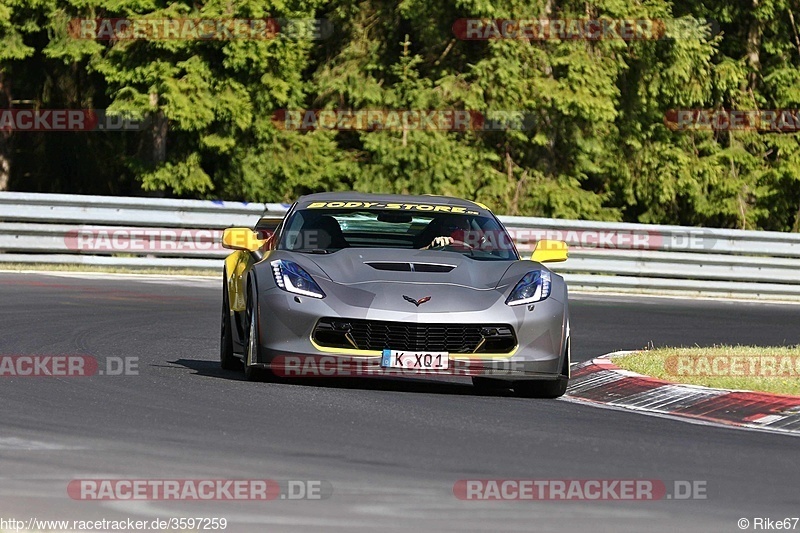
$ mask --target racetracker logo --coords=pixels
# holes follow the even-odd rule
[[[790,378],[800,378],[800,357],[795,356],[671,356],[666,359],[664,366],[667,373],[672,376],[732,377]]]
[[[451,29],[456,38],[467,41],[498,40],[519,40],[540,41],[555,40],[559,41],[580,40],[594,41],[605,40],[621,40],[628,41],[661,39],[665,34],[666,25],[663,21],[654,19],[502,19],[467,18],[456,20]]]
[[[452,131],[460,132],[475,131],[531,130],[535,123],[534,116],[518,111],[489,111],[485,113],[474,111],[450,109],[438,110],[393,110],[377,109],[355,110],[315,110],[279,110],[274,113],[272,120],[276,127],[283,130],[304,131],[326,130],[333,131]]]
[[[39,132],[78,132],[101,131],[117,132],[124,131],[139,131],[147,127],[147,120],[141,121],[111,113],[105,110],[93,109],[59,110],[37,109],[0,109],[0,131]]]
[[[714,248],[718,241],[712,230],[698,229],[677,230],[666,233],[658,231],[644,230],[604,230],[517,228],[506,228],[519,251],[531,251],[537,242],[544,239],[564,241],[571,247],[587,249],[660,250],[704,251]],[[475,242],[476,236],[467,231],[470,245]],[[495,239],[498,244],[502,244],[502,239]]]
[[[391,377],[399,377],[423,374],[432,375],[485,376],[501,376],[526,371],[523,363],[504,359],[486,360],[448,360],[447,368],[428,368],[423,365],[418,366],[410,365],[401,367],[381,366],[381,357],[367,359],[359,357],[283,355],[278,355],[271,361],[270,368],[277,376],[289,378],[370,377],[378,376]],[[420,354],[413,354],[413,358]]]
[[[636,479],[482,479],[480,480],[460,480],[455,483],[453,489],[454,496],[461,500],[515,501],[519,500],[536,501],[638,501],[707,499],[706,481],[685,481],[677,480],[669,483],[661,480]]]
[[[191,18],[171,19],[99,18],[97,19],[72,19],[68,26],[68,33],[72,39],[97,40],[144,40],[153,41],[176,40],[192,41],[271,40],[280,37],[295,39],[320,40],[330,37],[333,32],[333,26],[330,21],[323,19],[278,19],[270,18],[248,19],[197,19]]]
[[[795,133],[800,132],[800,110],[794,109],[729,110],[721,109],[717,110],[701,109],[680,109],[678,110],[670,110],[665,114],[664,123],[671,131],[750,131],[766,133]]]
[[[184,229],[146,228],[104,228],[82,227],[70,230],[65,235],[64,240],[66,248],[73,251],[118,252],[147,252],[151,251],[168,252],[215,251],[224,249],[221,244],[222,230]]]
[[[119,376],[126,375],[138,375],[138,357],[110,357],[100,360],[92,356],[82,355],[1,355],[0,360],[0,377],[87,377],[97,375]]]
[[[255,501],[288,500],[319,500],[331,498],[334,489],[330,482],[321,480],[286,480],[278,481],[270,479],[76,479],[69,482],[67,492],[72,500],[93,500],[102,501],[125,500],[152,501]]]

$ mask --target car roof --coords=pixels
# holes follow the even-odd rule
[[[297,201],[297,209],[305,209],[313,204],[328,203],[334,203],[329,208],[336,208],[349,207],[345,205],[338,205],[338,203],[373,203],[378,208],[382,208],[389,204],[408,204],[416,206],[442,206],[463,207],[469,210],[468,214],[491,215],[490,211],[486,206],[468,200],[445,196],[427,195],[410,195],[376,194],[347,191],[341,192],[328,192],[311,194],[300,197]]]

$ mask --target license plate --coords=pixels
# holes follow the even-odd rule
[[[385,368],[400,368],[414,370],[436,370],[447,369],[449,364],[448,352],[413,352],[385,349],[382,355],[381,366]]]

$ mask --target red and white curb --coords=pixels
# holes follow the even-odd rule
[[[629,352],[616,352],[573,366],[566,399],[626,409],[723,425],[800,435],[800,397],[747,391],[716,389],[699,386],[677,384],[621,369],[612,362],[611,357]]]

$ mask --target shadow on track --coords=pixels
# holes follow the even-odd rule
[[[496,389],[475,388],[468,378],[462,377],[449,378],[453,381],[439,377],[405,377],[401,378],[391,377],[375,376],[373,377],[340,377],[318,378],[272,378],[263,382],[254,382],[255,385],[272,383],[290,385],[326,388],[371,390],[436,394],[448,394],[480,396],[515,397],[514,393],[509,389],[502,388]],[[246,382],[241,371],[230,371],[221,369],[218,361],[188,359],[180,359],[169,362],[195,371],[195,375]]]

